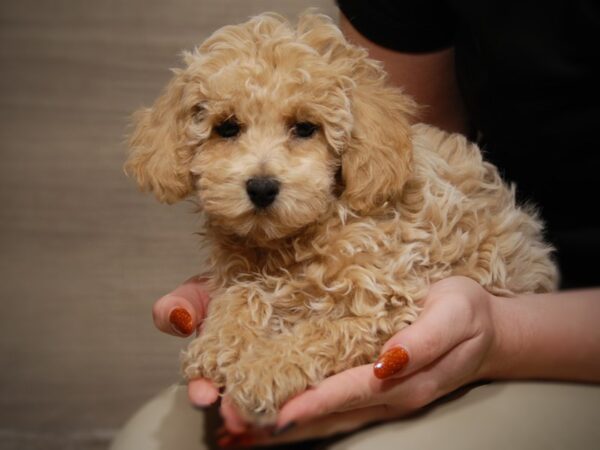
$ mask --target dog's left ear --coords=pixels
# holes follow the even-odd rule
[[[348,42],[339,29],[325,16],[309,13],[300,18],[298,29],[302,39],[327,59],[332,72],[338,74],[337,78],[351,105],[352,127],[341,155],[341,172],[343,184],[343,192],[340,199],[355,211],[365,213],[399,194],[410,173],[412,157],[411,130],[410,121],[417,111],[416,103],[397,88],[389,85],[382,64],[369,58],[366,50]]]
[[[356,83],[351,95],[353,126],[348,144],[342,155],[342,174],[344,185],[344,191],[341,198],[353,210],[364,213],[399,195],[411,172],[412,151],[410,119],[416,113],[416,104],[397,88],[385,85],[385,74],[379,63],[365,58],[359,62],[353,77]]]

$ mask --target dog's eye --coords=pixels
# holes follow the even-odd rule
[[[194,121],[199,122],[203,120],[205,118],[206,114],[206,109],[204,105],[200,103],[194,106],[191,111],[192,117]]]
[[[292,127],[292,131],[295,136],[301,138],[308,138],[314,135],[318,128],[318,126],[310,122],[296,122]]]
[[[224,138],[231,138],[237,136],[241,131],[241,127],[235,118],[229,118],[218,125],[214,128],[215,132],[220,136]]]

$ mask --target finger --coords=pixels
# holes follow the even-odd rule
[[[377,403],[379,394],[385,389],[385,382],[376,378],[373,374],[372,364],[352,368],[327,378],[315,387],[306,391],[290,400],[282,407],[277,420],[277,429],[281,429],[292,423],[304,423],[332,413],[369,406]]]
[[[205,316],[209,300],[209,296],[205,288],[206,280],[195,277],[192,277],[173,291],[156,301],[153,307],[153,317],[156,327],[160,330],[166,333],[182,336],[189,336],[198,326]]]
[[[240,433],[233,433],[223,427],[217,434],[217,446],[223,449],[236,449],[253,447],[261,437],[263,438],[266,436],[260,436],[254,430]]]
[[[274,445],[310,439],[323,438],[352,431],[363,427],[371,423],[387,420],[398,417],[400,413],[384,405],[377,405],[364,408],[355,409],[339,413],[335,413],[294,426],[274,436],[256,435],[251,443],[259,445]]]
[[[480,364],[479,352],[477,348],[479,344],[477,338],[472,338],[463,341],[432,363],[413,374],[403,378],[393,378],[385,381],[390,387],[385,394],[386,403],[393,406],[395,410],[410,413],[420,409],[449,393],[475,380],[472,376],[476,367]]]
[[[476,364],[471,357],[473,353],[470,347],[477,344],[472,340],[468,340],[458,345],[452,352],[443,356],[436,362],[413,375],[406,378],[386,381],[382,386],[387,404],[383,404],[383,397],[379,395],[374,395],[375,402],[382,402],[368,407],[330,414],[325,416],[313,418],[305,422],[290,420],[282,433],[275,433],[275,437],[254,436],[253,444],[270,445],[302,440],[329,436],[354,430],[371,423],[405,417],[419,410],[469,382],[470,380],[464,378],[462,368],[466,368],[467,372],[471,370],[469,366]]]
[[[210,380],[202,378],[190,380],[188,384],[188,396],[192,404],[199,407],[206,407],[216,402],[219,396],[219,393],[217,389]]]
[[[456,302],[448,301],[439,301],[433,303],[423,311],[417,320],[411,325],[400,331],[387,341],[382,350],[381,355],[373,366],[375,376],[381,379],[404,377],[417,372],[450,351],[462,342],[471,337],[471,329],[470,324],[471,314],[463,308],[459,307]]]
[[[228,396],[224,396],[221,403],[220,412],[222,419],[223,417],[224,424],[227,430],[231,433],[236,434],[240,434],[247,430],[248,427],[246,423],[237,412],[235,406],[232,402]]]

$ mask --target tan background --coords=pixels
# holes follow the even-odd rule
[[[153,328],[150,311],[153,300],[182,280],[195,273],[201,261],[195,232],[199,220],[189,204],[165,207],[138,193],[121,172],[125,151],[123,143],[129,114],[136,108],[150,103],[170,76],[167,68],[179,65],[179,50],[192,47],[221,25],[242,21],[250,15],[271,9],[292,16],[309,6],[319,6],[325,13],[336,14],[333,1],[245,1],[153,0],[103,1],[63,0],[2,0],[0,8],[0,449],[80,450],[105,448],[119,426],[143,401],[177,379],[178,353],[184,342],[161,334]]]

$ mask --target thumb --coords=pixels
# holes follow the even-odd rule
[[[397,333],[384,345],[380,356],[373,366],[373,372],[377,378],[382,379],[405,377],[422,369],[449,352],[463,341],[469,338],[468,332],[469,328],[468,315],[452,301],[434,302],[424,310],[415,322]]]
[[[316,386],[290,399],[282,408],[278,416],[277,425],[278,430],[286,428],[291,424],[304,423],[329,414],[373,405],[377,403],[378,394],[382,391],[383,381],[374,378],[371,365],[364,365],[349,369],[327,378]]]
[[[189,336],[198,326],[204,318],[206,314],[208,303],[210,299],[205,286],[207,280],[193,276],[170,293],[164,296],[155,302],[152,310],[155,326],[160,330],[167,333],[182,336]]]

